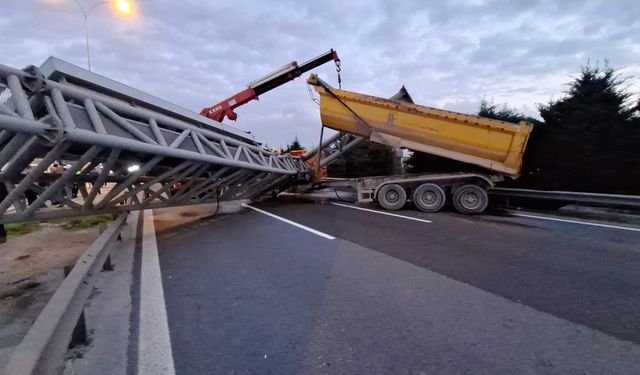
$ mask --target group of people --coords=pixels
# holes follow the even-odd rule
[[[79,191],[82,182],[74,181],[72,184],[63,186],[62,190],[58,193],[57,198],[52,199],[52,204],[61,206],[60,197],[67,198],[77,198]],[[54,162],[50,167],[48,173],[55,175],[61,175],[66,171],[66,167],[60,162]],[[102,171],[102,165],[100,164],[94,168],[94,172],[100,174]],[[79,176],[83,174],[80,170],[75,174]],[[97,194],[101,194],[99,189]],[[26,198],[29,202],[29,197]],[[27,203],[31,204],[31,202]]]
[[[73,187],[69,187],[68,185],[63,186],[60,192],[55,195],[51,200],[52,205],[57,205],[60,207],[62,206],[61,197],[68,198],[70,197],[73,198],[77,197],[77,186],[74,182]],[[59,161],[55,162],[48,168],[47,173],[53,175],[62,175],[66,170],[63,164]],[[38,197],[38,193],[33,189],[27,189],[25,192],[25,196],[28,206],[34,203]],[[46,182],[37,183],[42,187],[44,187],[48,184]],[[26,170],[28,171],[32,168],[30,167]]]

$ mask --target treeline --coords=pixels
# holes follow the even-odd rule
[[[619,71],[607,65],[600,67],[587,66],[582,68],[581,73],[569,84],[569,89],[563,97],[537,106],[541,120],[525,116],[507,105],[498,106],[485,100],[481,104],[478,115],[510,122],[528,121],[535,124],[524,156],[522,177],[514,181],[505,181],[502,186],[548,190],[563,190],[629,194],[640,194],[640,101],[631,102],[632,95]],[[416,152],[408,162],[411,172],[462,170],[477,170],[477,167],[422,153]]]

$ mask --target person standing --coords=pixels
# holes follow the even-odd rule
[[[98,178],[102,173],[103,169],[103,165],[101,162],[94,170],[96,174],[97,172]],[[101,187],[103,186],[99,186],[97,192],[99,194],[101,194]],[[92,184],[93,186],[93,183]]]
[[[35,202],[35,201],[38,197],[38,195],[36,191],[30,188],[25,191],[25,196],[27,200],[27,205],[30,205]],[[32,170],[33,169],[31,165],[30,165],[26,168],[25,173],[25,175],[28,175]]]
[[[61,162],[58,161],[53,163],[49,168],[49,174],[57,175],[56,178],[57,178],[64,173],[64,168]],[[55,196],[51,200],[51,205],[57,205],[61,208],[63,199],[62,199],[65,195],[67,187],[65,185],[60,192],[56,192]]]

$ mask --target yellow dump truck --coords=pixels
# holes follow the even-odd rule
[[[341,132],[354,134],[369,140],[394,147],[420,151],[479,166],[485,169],[487,173],[467,172],[369,177],[357,179],[353,183],[358,193],[358,202],[370,202],[376,200],[385,209],[396,210],[402,208],[409,198],[421,211],[432,212],[440,210],[449,198],[457,210],[464,213],[479,213],[484,211],[488,203],[487,189],[506,177],[517,178],[520,173],[523,155],[532,126],[527,121],[516,124],[423,106],[404,101],[382,98],[333,88],[313,74],[306,80],[320,94],[320,110],[322,125]]]

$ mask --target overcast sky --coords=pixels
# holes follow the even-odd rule
[[[250,82],[293,60],[303,62],[332,48],[337,50],[343,62],[343,89],[390,97],[404,83],[417,103],[462,112],[476,112],[481,98],[514,105],[529,114],[535,114],[535,105],[560,96],[570,79],[589,60],[594,64],[607,58],[614,67],[623,67],[635,92],[640,92],[640,4],[637,0],[586,1],[582,0],[412,1],[351,1],[135,0],[136,16],[130,19],[120,19],[109,6],[99,6],[89,14],[93,71],[195,111],[215,103],[241,90]],[[86,67],[83,19],[73,0],[0,0],[0,63],[20,68],[30,64],[39,65],[50,55]],[[306,147],[317,142],[320,124],[317,105],[308,97],[306,75],[238,109],[238,121],[226,123],[251,132],[260,140],[274,146],[284,145],[296,135]],[[334,65],[327,64],[314,70],[331,84],[337,85]],[[88,7],[96,0],[78,0]]]

